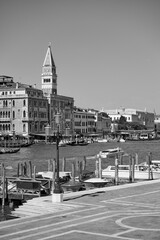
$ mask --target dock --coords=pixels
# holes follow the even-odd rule
[[[0,222],[0,239],[7,240],[15,239],[22,240],[45,240],[54,239],[58,240],[83,239],[114,240],[124,239],[129,240],[142,240],[160,239],[160,231],[159,227],[160,217],[160,179],[122,185],[100,188],[77,192],[72,192],[64,194],[62,203],[52,203],[51,196],[42,197],[30,200],[26,204],[19,208],[19,214],[24,214],[19,218],[2,222]],[[17,209],[14,214],[18,214]]]

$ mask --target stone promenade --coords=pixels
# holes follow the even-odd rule
[[[31,240],[47,240],[51,239],[64,240],[78,239],[97,240],[116,240],[120,239],[127,240],[153,240],[160,240],[160,180],[151,180],[153,181],[148,181],[123,185],[119,186],[109,187],[91,190],[81,192],[64,194],[64,201],[61,203],[52,203],[51,196],[38,198],[27,203],[24,208],[14,213],[22,217],[18,219],[0,222],[0,239],[7,240]]]

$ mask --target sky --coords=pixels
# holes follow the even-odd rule
[[[36,84],[41,90],[41,76],[43,63],[48,46],[51,43],[52,52],[57,71],[58,94],[75,98],[75,106],[85,108],[93,108],[98,110],[105,109],[132,108],[154,112],[160,114],[160,0],[44,0],[0,0],[0,75],[13,76],[15,82],[26,83],[32,85]]]

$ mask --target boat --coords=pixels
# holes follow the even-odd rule
[[[105,143],[109,141],[106,139],[97,139],[97,142],[100,143]]]
[[[134,179],[148,180],[148,175],[149,175],[147,167],[146,167],[143,165],[135,165],[134,174]],[[129,170],[130,166],[128,165],[118,165],[118,177],[124,179],[129,179]],[[115,166],[109,165],[106,169],[102,170],[102,177],[105,178],[115,178]],[[160,179],[160,172],[151,170],[151,178],[154,179]]]
[[[61,140],[59,143],[59,147],[63,147],[67,146],[67,143],[65,141]]]
[[[19,149],[21,148],[1,148],[0,150],[0,154],[7,154],[16,153],[21,150]]]
[[[120,148],[119,147],[117,148],[109,149],[100,151],[98,155],[97,153],[97,157],[106,158],[108,157],[106,156],[116,156],[116,154],[124,154],[124,151]]]
[[[105,187],[109,182],[109,180],[108,179],[98,178],[91,178],[84,181],[84,183],[86,188],[93,188],[98,187],[96,188]]]

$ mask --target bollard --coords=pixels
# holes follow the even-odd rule
[[[66,158],[63,158],[62,161],[62,172],[65,172],[66,170]]]
[[[29,163],[29,177],[32,178],[32,164],[30,160]]]
[[[139,162],[139,158],[137,153],[135,153],[135,163],[137,166]]]
[[[83,171],[86,170],[86,157],[84,156],[82,168]]]
[[[18,171],[20,171],[19,167],[19,163],[18,162],[17,169],[17,176],[19,179],[20,172]]]
[[[133,156],[132,157],[132,182],[134,182],[135,168],[135,160]]]
[[[116,156],[115,161],[115,185],[118,185],[118,158]]]
[[[55,168],[56,164],[54,158],[52,161],[52,171],[53,169],[52,176],[52,193],[53,193],[55,185]]]
[[[132,157],[133,156],[129,155],[129,182],[132,182]]]
[[[99,158],[99,178],[102,178],[102,161],[100,155]]]
[[[33,177],[35,181],[36,178],[36,166],[32,167],[34,168],[34,172]]]
[[[79,162],[79,172],[78,170],[79,174],[79,180],[81,183],[82,179],[82,162],[83,161]]]
[[[97,158],[95,164],[96,164],[96,168],[95,173],[97,179],[99,176],[99,162]]]
[[[75,183],[75,163],[72,163],[72,183]]]
[[[3,162],[1,165],[2,170],[1,168],[1,170],[2,176],[1,174],[2,178],[2,214],[4,214],[5,208],[5,168]]]

